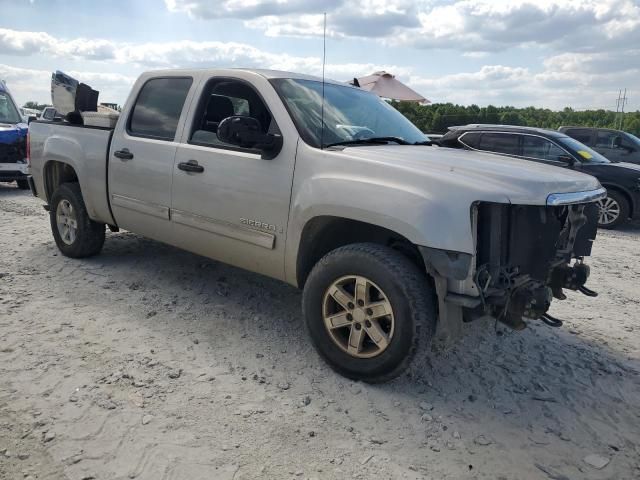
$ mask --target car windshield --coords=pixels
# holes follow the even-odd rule
[[[562,144],[575,152],[579,156],[581,163],[611,163],[609,160],[599,153],[575,139],[568,136],[558,137]]]
[[[630,133],[626,132],[625,132],[628,138],[631,142],[635,144],[635,146],[640,148],[640,138]]]
[[[10,124],[14,124],[21,123],[22,119],[11,98],[8,94],[4,92],[0,92],[0,123]]]
[[[368,139],[378,139],[382,142],[391,141],[398,143],[417,144],[430,141],[425,135],[397,110],[376,95],[356,88],[328,83],[324,83],[324,110],[323,106],[323,83],[315,80],[287,79],[273,79],[272,83],[288,109],[301,136],[307,143],[317,148],[344,142],[361,142],[365,145]],[[324,133],[322,129],[322,116],[324,116]]]

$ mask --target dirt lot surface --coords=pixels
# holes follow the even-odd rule
[[[467,325],[465,339],[454,348],[420,360],[411,373],[389,384],[374,386],[352,382],[333,373],[314,353],[301,322],[300,293],[288,286],[127,233],[109,234],[102,255],[82,261],[65,258],[56,250],[41,202],[10,185],[0,183],[0,479],[122,479],[177,480],[286,478],[348,479],[639,479],[640,467],[640,224],[617,232],[601,232],[593,254],[591,287],[601,292],[596,300],[572,292],[568,301],[555,303],[551,313],[566,320],[561,330],[534,323],[522,333],[507,332],[489,322]]]

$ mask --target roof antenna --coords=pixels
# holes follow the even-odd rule
[[[324,11],[323,32],[323,48],[322,71],[322,93],[321,116],[321,149],[324,149],[324,114],[325,92],[325,74],[326,52],[326,23],[327,15]]]

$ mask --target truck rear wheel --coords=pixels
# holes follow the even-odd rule
[[[60,251],[66,256],[73,258],[80,258],[95,255],[101,251],[105,238],[105,225],[91,220],[87,213],[79,184],[75,183],[64,183],[59,186],[52,196],[50,204],[50,219],[53,236]]]
[[[29,185],[26,179],[18,179],[20,180],[16,180],[17,185],[19,189],[24,190],[29,190]]]
[[[420,344],[425,348],[435,333],[436,319],[434,295],[426,276],[408,259],[400,253],[382,245],[362,243],[344,246],[329,253],[316,264],[306,282],[303,295],[303,307],[307,328],[316,349],[335,371],[347,377],[372,383],[387,381],[399,375],[409,366]]]

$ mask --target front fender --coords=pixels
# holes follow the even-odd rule
[[[292,198],[288,237],[291,241],[291,249],[287,253],[287,262],[286,269],[288,278],[295,278],[295,261],[305,225],[315,217],[328,216],[356,220],[388,229],[406,238],[416,245],[432,248],[473,254],[474,250],[470,205],[462,202],[448,201],[452,196],[445,198],[387,180],[383,182],[353,175],[317,175],[309,178],[295,190]]]

